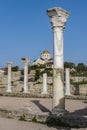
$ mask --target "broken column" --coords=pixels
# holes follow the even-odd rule
[[[29,59],[27,58],[22,58],[22,62],[24,63],[24,91],[22,92],[27,93],[28,93],[28,67]]]
[[[40,94],[47,94],[48,93],[47,90],[47,73],[43,73],[43,82],[42,89],[42,93]]]
[[[71,95],[70,92],[70,70],[71,69],[67,68],[65,70],[65,95]]]
[[[53,31],[54,39],[54,46],[53,50],[54,48],[53,53],[54,51],[53,57],[54,61],[53,62],[53,107],[52,112],[57,113],[55,112],[65,111],[65,107],[64,92],[64,81],[63,76],[64,78],[63,74],[64,76],[64,61],[63,46],[63,30],[65,27],[66,22],[68,17],[69,17],[69,13],[65,10],[64,9],[55,7],[55,8],[48,9],[47,12],[47,13],[50,18]]]
[[[11,74],[12,62],[8,62],[7,64],[8,68],[8,83],[7,88],[7,92],[12,92],[11,87]]]

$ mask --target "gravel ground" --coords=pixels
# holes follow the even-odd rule
[[[0,99],[0,108],[6,108],[15,109],[25,107],[31,107],[31,109],[35,110],[35,111],[40,113],[42,112],[46,112],[52,109],[52,99],[46,98],[23,98],[11,97],[7,97],[1,96]],[[60,128],[48,127],[50,126],[40,124],[38,123],[28,122],[20,121],[16,119],[12,119],[0,118],[0,130],[87,130],[87,128],[82,129],[78,129]],[[87,116],[87,101],[81,100],[76,100],[66,99],[65,102],[65,106],[66,110],[67,110],[71,113],[85,115]]]
[[[11,97],[7,97],[1,96],[0,99],[0,108],[6,108],[15,109],[24,107],[28,107],[35,111],[40,113],[43,112],[51,111],[52,109],[52,99],[50,98],[25,98]],[[66,99],[65,102],[65,109],[72,113],[84,115],[87,115],[87,101],[82,100],[78,100]]]
[[[73,129],[69,128],[62,128],[60,127],[61,128],[57,127],[58,128],[53,127],[49,127],[49,126],[37,123],[29,122],[21,121],[14,119],[0,118],[0,130],[87,130],[87,128],[76,129],[72,128]]]

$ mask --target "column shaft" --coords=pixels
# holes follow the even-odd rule
[[[53,32],[54,36],[54,58],[53,56],[54,62],[54,68],[59,68],[63,69],[63,65],[64,67],[63,62],[63,58],[64,60],[63,55],[64,55],[63,52],[63,29],[62,28],[54,27],[53,30],[54,34]]]
[[[8,83],[7,88],[7,92],[11,92],[12,91],[11,88],[11,72],[12,62],[8,62],[7,65],[8,63]]]
[[[28,63],[24,63],[24,92],[27,93],[28,91]]]
[[[63,85],[61,72],[58,72],[57,74],[57,68],[55,71],[55,68],[53,72],[55,77],[53,80],[53,106],[52,110],[56,111],[54,110],[58,109],[56,110],[64,110],[65,109],[65,105],[64,94],[64,90]]]
[[[57,108],[58,110],[63,109],[65,109],[65,105],[64,94],[64,88],[63,73],[64,67],[63,63],[64,65],[63,58],[63,32],[62,28],[55,27],[53,28],[54,36],[54,55],[53,60],[54,58],[53,74],[53,109]]]
[[[54,53],[53,60],[54,58],[53,67],[53,111],[56,112],[64,111],[65,109],[64,91],[64,83],[63,79],[64,71],[63,63],[64,65],[63,56],[64,58],[63,49],[63,30],[65,27],[66,21],[69,15],[69,14],[66,10],[59,8],[55,8],[57,7],[49,9],[47,11],[48,15],[50,18],[51,23],[53,31],[54,37],[54,43],[53,47],[54,45],[53,51],[54,51],[53,55]]]
[[[22,58],[22,62],[24,63],[24,93],[27,93],[28,91],[28,67],[29,59],[27,58]]]
[[[45,72],[43,75],[43,81],[42,90],[42,94],[47,94],[47,74]]]
[[[66,78],[65,83],[65,95],[71,95],[70,92],[70,70],[71,69],[67,68],[65,70],[65,80]]]

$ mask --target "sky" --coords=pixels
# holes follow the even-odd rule
[[[7,66],[7,62],[11,61],[12,63],[13,61],[13,66],[17,65],[21,67],[23,66],[23,63],[21,62],[21,58],[26,57],[30,59],[30,65],[35,60],[40,57],[41,53],[45,50],[49,50],[51,54],[52,58],[53,56],[53,32],[51,27],[50,20],[47,14],[47,9],[55,7],[60,7],[70,12],[70,16],[67,21],[66,26],[64,30],[64,61],[73,62],[76,64],[83,62],[85,64],[87,64],[87,0],[0,0],[0,68]]]

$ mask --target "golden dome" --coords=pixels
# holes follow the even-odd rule
[[[44,54],[49,54],[51,53],[47,50],[45,50],[41,53]]]

